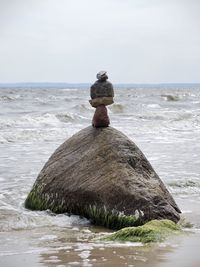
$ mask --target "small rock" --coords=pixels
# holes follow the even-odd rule
[[[92,124],[93,126],[97,128],[100,127],[108,127],[110,123],[107,111],[107,108],[103,105],[98,105],[96,109],[93,117]]]

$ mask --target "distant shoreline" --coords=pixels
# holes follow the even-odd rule
[[[38,88],[59,89],[64,89],[68,88],[73,89],[87,88],[91,86],[91,83],[57,83],[51,82],[53,83],[45,82],[40,83],[34,82],[29,83],[23,82],[25,83],[0,83],[0,89],[7,88]],[[122,83],[120,84],[115,84],[113,85],[117,88],[192,88],[200,88],[200,83],[155,83],[151,84],[127,83]]]

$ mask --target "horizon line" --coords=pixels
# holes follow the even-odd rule
[[[117,82],[112,84],[125,85],[163,85],[163,84],[165,85],[170,84],[168,85],[175,84],[200,84],[200,82]],[[92,82],[0,82],[0,85],[17,84],[60,84],[81,85],[86,85],[94,83]]]

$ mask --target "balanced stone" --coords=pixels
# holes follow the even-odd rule
[[[91,86],[90,91],[91,100],[89,100],[90,104],[94,107],[98,107],[100,105],[105,105],[105,106],[109,105],[113,103],[114,91],[112,83],[107,80],[108,79],[107,75],[103,75],[102,78],[99,79]]]
[[[111,105],[114,101],[113,102],[114,92],[113,85],[106,79],[108,79],[107,72],[105,71],[100,71],[97,75],[97,81],[91,86],[90,91],[91,100],[89,100],[90,103],[92,107],[97,108],[93,117],[92,124],[95,127],[108,127],[108,126],[110,122],[107,111],[106,107],[107,105]]]
[[[140,225],[153,219],[168,219],[178,223],[180,216],[180,211],[173,198],[144,155],[134,142],[119,131],[111,127],[103,128],[95,128],[90,126],[77,133],[62,144],[52,155],[43,168],[25,202],[25,207],[35,210],[44,210],[49,209],[56,213],[64,213],[80,215],[90,219],[92,223],[114,229],[119,229],[128,226]]]
[[[93,117],[92,124],[93,126],[97,128],[100,127],[108,127],[110,123],[109,117],[108,116],[107,109],[105,105],[98,105],[96,109]]]
[[[100,105],[106,105],[104,106],[110,105],[114,103],[113,98],[114,97],[100,97],[93,99],[89,100],[89,102],[91,105],[91,106],[95,108],[99,106]]]
[[[91,99],[94,99],[104,97],[114,97],[114,92],[112,83],[106,80],[108,79],[104,79],[102,80],[98,80],[91,86],[90,93]]]

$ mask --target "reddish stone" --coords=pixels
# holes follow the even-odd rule
[[[97,128],[100,127],[108,127],[110,123],[108,115],[106,106],[104,105],[99,105],[96,109],[93,117],[92,124],[93,126]]]

